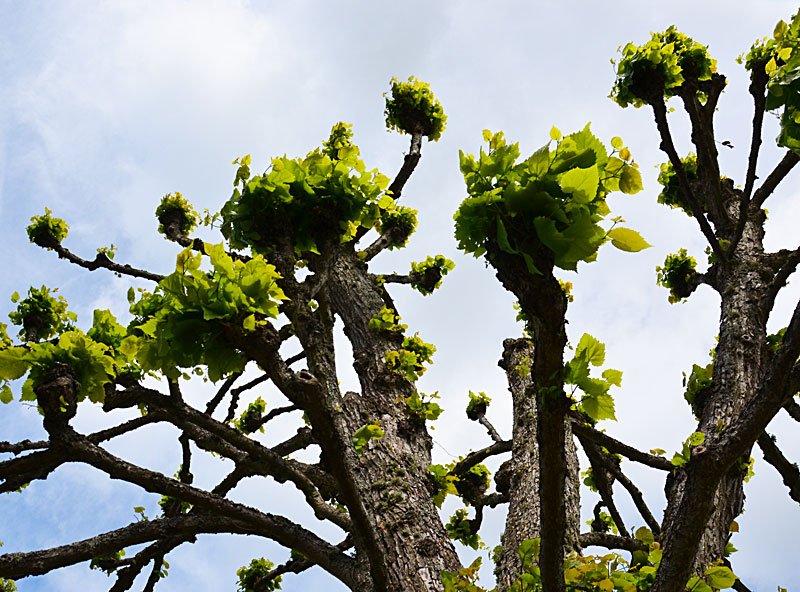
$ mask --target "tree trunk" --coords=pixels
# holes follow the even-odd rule
[[[539,494],[539,448],[537,438],[536,403],[531,372],[533,345],[528,339],[506,339],[504,343],[503,355],[499,365],[506,371],[513,403],[513,414],[512,457],[501,468],[497,475],[498,488],[509,496],[509,504],[505,527],[501,540],[503,551],[496,563],[495,570],[498,592],[503,592],[509,589],[522,571],[522,562],[517,552],[520,544],[527,540],[541,537],[541,506]],[[579,533],[580,508],[579,487],[579,464],[570,426],[566,425],[566,470],[564,488],[567,525],[565,549],[577,548]]]
[[[353,253],[345,252],[339,257],[330,273],[327,286],[333,309],[342,320],[353,349],[354,365],[361,383],[361,394],[349,393],[344,399],[341,411],[348,431],[340,437],[351,439],[353,432],[376,419],[385,433],[380,439],[372,441],[359,456],[356,466],[348,467],[367,520],[371,548],[358,548],[358,552],[368,556],[375,590],[394,592],[426,592],[443,590],[441,571],[455,571],[460,568],[460,562],[443,526],[429,488],[429,471],[432,442],[423,420],[409,413],[403,399],[413,393],[415,386],[387,370],[384,360],[385,352],[398,347],[391,339],[369,328],[369,322],[383,307],[391,304],[384,290],[371,279]]]

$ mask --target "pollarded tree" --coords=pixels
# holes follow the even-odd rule
[[[238,572],[240,591],[278,590],[282,577],[317,565],[355,591],[478,590],[476,564],[463,568],[451,540],[476,547],[485,509],[508,504],[505,530],[494,556],[498,591],[746,589],[729,567],[727,539],[741,509],[751,449],[757,442],[799,502],[800,476],[764,430],[782,407],[800,419],[796,402],[800,340],[800,304],[785,330],[768,337],[765,325],[776,296],[800,262],[800,250],[767,253],[763,247],[764,203],[799,160],[799,14],[746,56],[755,108],[752,146],[742,188],[720,174],[712,119],[726,81],[704,47],[671,27],[642,46],[624,46],[612,95],[619,104],[651,107],[668,162],[662,167],[660,200],[693,216],[709,244],[709,265],[704,273],[684,250],[667,258],[657,277],[677,302],[705,284],[721,295],[719,340],[711,364],[694,366],[685,393],[699,424],[672,459],[623,444],[595,427],[616,415],[610,389],[621,385],[622,372],[604,368],[605,346],[586,333],[565,361],[569,285],[557,279],[558,271],[594,261],[604,243],[635,253],[649,244],[610,212],[606,199],[611,192],[634,194],[642,188],[637,165],[621,138],[611,138],[609,148],[587,128],[565,136],[553,127],[549,143],[526,158],[499,133],[483,132],[488,148],[460,158],[468,196],[456,212],[456,237],[462,250],[487,260],[503,286],[516,296],[526,333],[504,343],[502,361],[513,403],[513,434],[506,441],[487,419],[488,396],[471,393],[466,415],[484,426],[493,442],[447,466],[431,465],[429,424],[442,412],[439,404],[414,386],[436,349],[406,329],[386,286],[405,283],[426,295],[435,290],[454,264],[440,255],[413,264],[407,274],[374,275],[369,264],[385,250],[403,247],[416,226],[416,212],[397,203],[420,158],[422,139],[436,140],[444,130],[445,115],[426,83],[393,81],[386,102],[387,125],[411,136],[410,150],[393,180],[365,167],[347,124],[335,125],[327,142],[303,158],[275,157],[264,174],[251,174],[249,155],[238,159],[232,198],[203,222],[221,229],[224,241],[215,245],[190,236],[200,218],[179,192],[165,196],[156,212],[161,234],[181,246],[174,273],[165,276],[117,263],[109,249],[87,261],[64,247],[68,225],[47,211],[27,228],[32,242],[81,267],[151,280],[153,290],[128,293],[133,320],[125,327],[108,311],[95,311],[92,328],[80,330],[65,301],[43,286],[15,296],[19,344],[0,332],[0,398],[13,401],[12,381],[24,378],[18,399],[38,405],[48,440],[0,443],[0,451],[14,456],[0,462],[1,492],[13,492],[48,476],[65,463],[80,462],[160,496],[161,515],[69,545],[0,556],[0,585],[83,561],[116,577],[110,590],[129,590],[140,573],[150,591],[164,575],[165,556],[202,533],[247,534],[272,539],[293,552],[283,566],[256,558]],[[227,496],[243,479],[262,476],[294,486],[316,516],[341,530],[340,540],[331,542],[287,518],[234,501]],[[158,421],[177,427],[183,460],[172,478],[109,453],[101,444]],[[623,458],[664,472],[669,505],[659,521],[621,467]],[[756,172],[764,113],[780,110],[783,158],[760,184]],[[139,408],[141,416],[96,433],[81,434],[71,424],[82,402],[111,410]],[[333,335],[337,318],[350,342],[361,392],[340,392]],[[680,157],[671,138],[666,101],[678,96],[690,119],[696,154]],[[193,484],[193,457],[209,452],[234,461],[232,472],[208,491]],[[581,533],[577,441],[589,462],[584,482],[599,494],[590,531]],[[300,415],[306,423],[284,442],[267,447],[257,436],[275,417]],[[613,500],[614,482],[626,489],[646,526],[630,532]],[[219,389],[201,409],[186,402],[191,373],[217,384]],[[251,391],[269,380],[288,402],[272,409]],[[466,506],[443,524],[438,510],[447,495],[459,496]],[[509,455],[495,475],[492,492],[485,458]],[[313,446],[320,451],[315,462],[299,461],[296,454]],[[586,555],[589,545],[631,554]],[[299,343],[299,353],[285,356],[286,343]]]

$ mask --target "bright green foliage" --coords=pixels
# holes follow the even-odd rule
[[[616,80],[610,96],[616,102],[624,108],[631,104],[637,107],[677,95],[685,80],[697,82],[710,80],[711,76],[716,70],[716,61],[709,56],[707,47],[699,44],[672,26],[662,33],[653,33],[650,40],[640,47],[630,42],[621,49],[622,56],[617,65]]]
[[[395,78],[392,79],[390,92],[385,94],[386,103],[385,108],[386,124],[388,129],[408,134],[419,133],[428,137],[429,141],[437,141],[440,137],[445,128],[447,118],[439,101],[434,96],[429,84],[418,80],[412,76],[404,83]]]
[[[93,341],[80,331],[74,330],[62,333],[57,341],[32,344],[26,347],[13,347],[0,351],[0,381],[14,380],[23,376],[30,370],[28,378],[23,385],[21,400],[32,401],[36,399],[34,389],[45,375],[57,364],[65,364],[71,368],[80,384],[78,395],[78,402],[88,397],[92,402],[101,403],[105,398],[104,386],[116,376],[115,351],[107,345]]]
[[[578,390],[582,391],[583,395],[576,407],[587,415],[594,421],[606,419],[616,420],[613,399],[609,393],[611,386],[621,386],[622,378],[622,371],[610,369],[603,370],[600,378],[590,378],[590,366],[601,366],[605,360],[605,345],[590,335],[584,334],[577,345],[573,359],[565,364],[564,375],[564,385],[573,385],[572,396]]]
[[[466,414],[469,419],[476,420],[486,412],[487,408],[491,402],[491,398],[484,392],[478,392],[477,394],[472,391],[468,391],[469,399],[466,409]]]
[[[214,382],[229,373],[243,369],[245,361],[229,344],[225,334],[226,324],[236,324],[252,331],[267,318],[277,318],[280,301],[287,299],[276,282],[280,277],[275,268],[258,255],[246,262],[232,259],[221,245],[205,244],[205,250],[213,269],[208,272],[201,270],[202,254],[186,249],[177,256],[176,271],[162,280],[154,293],[144,293],[139,301],[132,302],[131,311],[136,317],[130,326],[142,337],[137,359],[145,371],[160,371],[173,380],[181,376],[181,368],[195,367],[200,359],[207,366],[209,378]]]
[[[669,206],[673,208],[678,208],[684,211],[688,215],[692,217],[693,213],[681,190],[678,176],[671,162],[666,162],[661,165],[658,180],[659,184],[662,186],[662,190],[658,197],[658,202]],[[697,170],[697,159],[695,153],[689,153],[686,157],[681,160],[686,177],[690,183],[698,179]],[[706,213],[704,208],[702,213]]]
[[[712,383],[713,363],[710,363],[704,367],[694,364],[688,378],[684,372],[683,384],[685,388],[684,397],[691,407],[696,416],[700,415],[700,400]]]
[[[453,465],[447,466],[436,464],[432,464],[429,468],[429,477],[435,486],[436,492],[433,496],[433,500],[439,509],[447,495],[458,495],[455,485],[458,478],[450,472]]]
[[[18,336],[25,341],[37,341],[49,339],[58,334],[73,329],[72,323],[77,320],[75,313],[67,310],[67,303],[63,296],[52,297],[50,291],[45,285],[38,289],[31,287],[26,298],[20,300],[19,294],[15,292],[12,296],[12,302],[18,303],[16,310],[9,313],[9,318],[13,324],[22,327]]]
[[[0,578],[0,592],[16,592],[17,588],[15,582],[4,578]]]
[[[400,317],[393,309],[387,307],[383,307],[380,312],[375,315],[369,322],[369,328],[374,331],[384,331],[401,334],[405,331],[407,325],[399,323]]]
[[[630,563],[617,553],[581,556],[573,551],[564,559],[564,574],[567,592],[589,591],[608,592],[645,592],[651,589],[662,557],[662,550],[648,529],[641,528],[636,531],[636,538],[648,547],[648,551],[636,552]],[[540,539],[532,539],[520,545],[518,552],[522,560],[523,572],[508,592],[543,592],[538,562]],[[702,577],[694,576],[687,583],[686,590],[692,592],[710,592],[730,588],[736,580],[735,574],[727,566],[713,565],[706,570]],[[477,566],[444,575],[443,580],[446,592],[487,592],[477,584]]]
[[[781,344],[788,327],[784,327],[774,334],[768,335],[766,340],[768,345],[773,352],[777,352],[778,348]]]
[[[419,291],[422,295],[428,295],[441,286],[442,278],[455,268],[455,263],[442,255],[428,256],[423,262],[411,262],[411,275],[417,279],[411,283],[412,288]]]
[[[45,375],[57,364],[64,364],[70,367],[81,386],[78,396],[78,402],[88,397],[92,402],[103,402],[105,394],[104,386],[122,372],[135,372],[136,368],[132,364],[136,349],[137,337],[128,336],[109,311],[95,311],[93,327],[86,334],[70,325],[76,319],[75,315],[67,310],[67,304],[63,297],[53,298],[46,287],[30,290],[28,297],[20,302],[17,309],[9,315],[15,323],[24,325],[20,334],[27,342],[34,332],[37,339],[24,346],[12,347],[9,339],[3,340],[4,347],[0,349],[0,401],[7,403],[12,400],[12,394],[7,382],[22,377],[29,372],[28,378],[23,385],[21,400],[32,401],[36,399],[34,389]],[[50,340],[41,342],[40,338]],[[12,300],[18,300],[18,294]]]
[[[390,197],[387,202],[383,197],[378,204],[381,209],[381,216],[376,226],[377,230],[391,240],[388,246],[390,250],[404,247],[407,243],[409,238],[414,232],[417,226],[417,210],[404,206],[397,205]]]
[[[477,532],[473,532],[470,519],[469,520],[467,510],[462,508],[457,510],[445,525],[446,532],[450,538],[476,550],[482,546],[481,539]]]
[[[800,151],[800,50],[800,12],[797,12],[789,24],[781,20],[776,26],[772,38],[761,40],[755,43],[746,57],[745,67],[755,75],[759,69],[769,77],[766,109],[771,110],[783,109],[781,120],[781,130],[777,139],[778,145],[788,147],[796,152]]]
[[[155,214],[159,222],[158,232],[166,235],[166,226],[173,221],[177,221],[179,228],[180,236],[188,236],[199,222],[199,217],[197,213],[188,201],[184,198],[180,192],[175,192],[166,195],[161,199],[160,203],[155,212]]]
[[[406,406],[410,413],[424,420],[435,421],[441,415],[444,410],[440,405],[432,400],[440,398],[437,391],[428,395],[415,390],[410,396],[404,399]]]
[[[282,576],[278,576],[268,581],[262,581],[275,567],[274,563],[264,558],[252,559],[249,566],[243,566],[236,572],[239,579],[238,584],[237,592],[270,592],[281,589]]]
[[[435,346],[424,341],[416,334],[413,336],[404,338],[401,349],[388,351],[385,356],[385,361],[388,369],[402,376],[410,382],[414,382],[424,373],[426,369],[423,364],[430,363],[432,359],[433,354],[436,350]]]
[[[693,257],[689,256],[686,250],[682,248],[676,253],[667,255],[663,267],[657,266],[657,285],[669,289],[669,303],[675,303],[686,299],[682,295],[688,293],[688,280],[696,271],[697,262]]]
[[[352,124],[344,122],[339,122],[333,126],[329,139],[323,142],[322,152],[334,161],[340,159],[340,151],[351,149],[353,145],[352,139],[353,135],[352,128]]]
[[[31,217],[31,223],[26,229],[30,241],[35,244],[44,248],[51,249],[61,243],[68,236],[68,225],[63,219],[51,217],[52,211],[45,207],[45,214]]]
[[[609,153],[587,126],[583,130],[564,137],[551,133],[551,137],[559,137],[553,150],[550,142],[521,162],[518,144],[507,144],[501,132],[493,134],[485,129],[484,138],[489,144],[488,152],[481,148],[478,158],[460,152],[460,167],[466,183],[468,195],[455,214],[456,237],[461,249],[478,257],[484,254],[490,242],[507,253],[521,256],[532,274],[553,264],[563,269],[575,270],[579,261],[589,262],[596,259],[598,247],[609,240],[622,250],[637,251],[650,246],[632,230],[615,228],[616,238],[599,225],[610,212],[605,199],[611,191],[634,194],[642,189],[641,176],[627,149],[625,154],[614,149]]]
[[[348,141],[349,128],[340,122],[334,128],[331,136],[324,148],[312,151],[304,158],[291,159],[285,156],[274,158],[267,172],[245,179],[237,172],[237,178],[241,184],[222,208],[222,233],[229,240],[231,248],[240,249],[250,247],[257,253],[268,254],[284,241],[291,241],[297,254],[303,258],[332,242],[348,242],[354,238],[359,228],[370,228],[379,221],[383,209],[395,209],[393,199],[381,200],[390,180],[376,170],[368,170],[359,156],[359,148]],[[335,146],[340,146],[334,158],[330,154]]]
[[[684,441],[681,452],[676,452],[671,460],[672,464],[677,467],[681,467],[687,464],[691,457],[691,452],[692,448],[702,445],[705,441],[705,435],[703,432],[695,431]]]
[[[361,453],[371,440],[378,440],[382,438],[384,434],[384,430],[380,426],[379,420],[376,420],[359,428],[352,436],[352,442],[357,453]]]
[[[479,575],[479,571],[482,564],[482,557],[477,557],[470,566],[460,569],[456,572],[442,572],[442,582],[444,586],[444,592],[485,592],[485,590],[477,585]]]
[[[247,434],[255,432],[257,430],[263,433],[264,428],[260,421],[264,414],[266,409],[266,402],[259,396],[252,402],[248,406],[239,418],[233,420],[233,424],[236,429]]]

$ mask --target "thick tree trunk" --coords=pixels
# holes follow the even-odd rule
[[[441,521],[429,487],[430,452],[432,441],[422,420],[409,413],[403,400],[413,392],[414,386],[387,370],[384,360],[385,352],[398,347],[389,337],[383,336],[368,327],[369,321],[387,304],[384,290],[369,278],[364,267],[352,253],[343,253],[335,263],[326,286],[334,311],[343,320],[345,332],[352,344],[355,368],[359,376],[362,390],[360,394],[350,393],[344,398],[341,413],[347,426],[347,433],[340,436],[350,438],[357,429],[377,419],[385,433],[380,439],[371,442],[358,458],[357,465],[348,467],[367,521],[371,548],[357,550],[369,558],[370,570],[375,590],[394,592],[426,592],[443,590],[440,573],[460,569],[460,563]]]
[[[720,335],[716,351],[711,387],[707,396],[697,402],[698,430],[703,432],[710,445],[741,413],[748,402],[755,394],[764,377],[766,353],[766,324],[768,312],[767,284],[773,275],[764,263],[762,216],[756,213],[748,224],[735,254],[719,276],[717,289],[721,295]],[[725,547],[730,538],[730,525],[743,510],[744,502],[743,479],[746,473],[747,455],[727,471],[712,491],[686,491],[687,473],[680,469],[668,485],[668,509],[665,516],[662,541],[668,561],[676,531],[685,529],[675,514],[683,495],[709,497],[714,502],[709,508],[710,515],[695,552],[692,573],[701,574],[711,564],[723,557]]]
[[[509,503],[504,532],[501,539],[503,551],[496,563],[495,571],[498,592],[508,590],[522,571],[522,563],[517,551],[522,542],[541,536],[541,506],[539,492],[539,449],[537,435],[537,408],[531,373],[534,346],[528,339],[506,339],[504,343],[504,351],[499,365],[506,371],[513,403],[513,414],[512,457],[503,466],[498,475],[498,488],[508,493]],[[578,543],[580,514],[579,479],[579,464],[570,426],[566,424],[566,470],[564,484],[567,527],[566,532],[566,549],[576,548]]]

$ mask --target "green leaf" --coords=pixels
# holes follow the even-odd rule
[[[0,402],[6,404],[10,403],[13,399],[13,394],[10,388],[7,384],[3,384],[0,388]]]
[[[602,377],[610,384],[619,387],[621,387],[623,373],[619,370],[613,369],[607,369],[602,372]]]
[[[562,190],[568,193],[572,194],[574,200],[580,203],[589,203],[596,197],[599,180],[599,174],[596,166],[592,166],[587,168],[574,168],[564,173],[561,177],[559,182]]]
[[[637,167],[627,164],[623,167],[619,181],[619,187],[622,192],[626,194],[633,194],[637,193],[643,189],[643,185],[641,175]]]
[[[550,138],[555,141],[559,141],[562,137],[562,133],[557,127],[553,126],[550,131]]]
[[[612,147],[616,150],[620,150],[623,146],[624,144],[622,138],[618,136],[616,136],[611,139],[611,143]]]
[[[585,397],[581,400],[581,409],[597,422],[605,419],[616,420],[614,404],[613,398],[607,394]]]
[[[30,362],[23,359],[27,352],[23,347],[12,347],[0,351],[0,380],[14,380],[21,377],[26,373],[30,366]]]
[[[649,528],[643,527],[639,527],[635,532],[635,538],[640,541],[649,546],[654,543],[654,536],[652,532]]]
[[[693,592],[713,592],[712,588],[707,585],[704,581],[697,576],[693,576],[687,584],[687,589]]]
[[[611,229],[608,233],[608,237],[612,239],[612,244],[619,249],[628,252],[637,252],[653,246],[648,243],[643,238],[638,232],[631,229],[618,227]]]
[[[605,360],[605,345],[588,333],[584,333],[577,346],[575,352],[575,358],[584,357],[590,363],[595,366],[599,366],[603,364]]]
[[[705,439],[705,433],[698,431],[692,433],[689,437],[687,441],[690,446],[698,446],[704,443]]]
[[[243,328],[248,331],[255,331],[256,322],[255,315],[250,313],[243,321]]]

